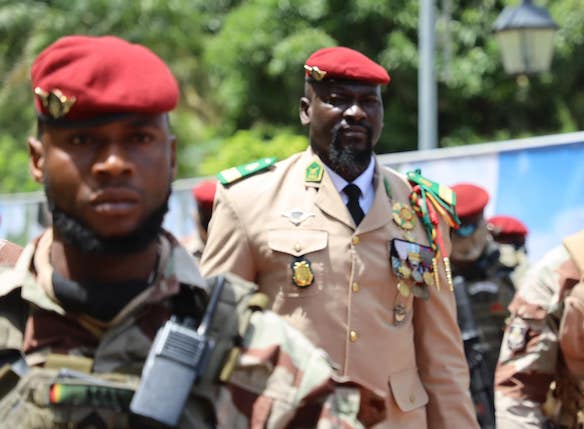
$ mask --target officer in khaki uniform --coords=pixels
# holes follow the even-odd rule
[[[286,318],[331,355],[341,373],[375,388],[385,398],[388,409],[387,419],[378,427],[391,428],[472,428],[477,426],[468,389],[468,374],[456,319],[453,293],[449,289],[446,266],[442,261],[450,249],[448,226],[434,211],[424,218],[432,228],[442,255],[432,271],[433,255],[426,231],[415,213],[413,203],[424,186],[427,198],[432,185],[434,199],[450,195],[449,190],[427,181],[415,173],[407,178],[379,164],[372,151],[380,136],[383,118],[381,87],[390,81],[385,69],[360,53],[343,47],[318,50],[305,63],[305,95],[300,102],[300,122],[310,127],[310,148],[276,164],[269,159],[227,170],[218,175],[224,186],[218,186],[208,240],[202,259],[202,272],[208,275],[231,271],[258,284],[261,290],[271,297],[273,310]],[[447,211],[447,203],[440,210]]]
[[[261,312],[267,301],[253,284],[230,275],[203,280],[192,256],[169,233],[161,229],[176,168],[175,139],[169,132],[168,112],[178,104],[178,86],[168,67],[151,50],[115,37],[67,36],[50,45],[36,58],[31,75],[38,121],[38,136],[28,139],[32,176],[44,185],[54,224],[24,249],[13,269],[0,270],[0,426],[26,429],[151,427],[152,420],[181,428],[206,428],[365,427],[383,419],[384,398],[334,372],[327,355],[272,312]]]
[[[584,313],[584,230],[563,239],[562,244],[552,249],[528,270],[509,308],[511,314],[504,335],[495,376],[495,402],[498,427],[506,429],[533,429],[538,428],[561,429],[578,429],[584,427],[584,344],[582,340]]]

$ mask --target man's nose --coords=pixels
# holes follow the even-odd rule
[[[359,121],[363,119],[367,116],[365,111],[364,110],[357,101],[354,101],[344,112],[344,116],[351,118],[356,121]]]
[[[134,165],[129,158],[123,146],[123,143],[117,142],[104,142],[97,151],[96,158],[93,167],[94,174],[101,176],[118,176],[126,174],[131,174],[134,170]]]

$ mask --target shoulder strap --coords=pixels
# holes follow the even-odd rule
[[[244,178],[253,175],[266,169],[275,164],[277,159],[274,157],[269,158],[264,158],[245,164],[224,170],[217,174],[217,178],[221,184],[226,185],[231,184]]]

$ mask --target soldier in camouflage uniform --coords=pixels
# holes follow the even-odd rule
[[[584,350],[582,339],[584,313],[584,230],[565,239],[561,245],[553,249],[528,271],[509,308],[512,314],[505,332],[495,378],[496,410],[498,427],[506,429],[527,428],[555,428],[574,429],[584,427]]]
[[[492,239],[484,217],[484,210],[489,200],[489,194],[482,188],[470,183],[460,183],[451,187],[457,195],[457,213],[461,221],[461,227],[453,232],[451,261],[455,286],[462,289],[457,292],[458,319],[465,342],[465,350],[471,374],[471,390],[481,425],[485,428],[494,426],[493,378],[506,319],[508,315],[507,308],[515,291],[513,275],[519,265],[519,259],[509,257],[516,253],[512,245],[499,243]],[[465,295],[465,299],[458,299],[461,293]]]
[[[135,392],[144,380],[142,369],[158,329],[172,321],[205,321],[214,296],[219,300],[204,333],[206,340],[214,340],[205,369],[186,390],[188,396],[177,426],[181,428],[308,427],[364,427],[383,419],[384,400],[372,391],[335,375],[326,355],[274,314],[260,311],[267,303],[254,285],[231,276],[206,281],[201,277],[193,257],[161,226],[175,172],[175,138],[169,133],[168,114],[177,104],[178,86],[167,66],[150,50],[114,37],[65,36],[40,53],[31,70],[38,121],[38,137],[29,139],[32,175],[44,185],[54,224],[24,249],[14,268],[0,272],[0,421],[4,428],[144,428],[146,420],[131,412]],[[173,397],[175,385],[154,394],[161,402]],[[164,383],[164,374],[151,385]]]

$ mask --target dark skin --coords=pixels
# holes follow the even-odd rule
[[[367,168],[371,154],[380,137],[383,124],[383,107],[380,89],[380,85],[364,83],[357,81],[323,81],[312,83],[308,81],[305,85],[305,96],[300,99],[299,111],[301,123],[310,127],[309,135],[311,147],[324,163],[346,180],[351,182]],[[337,152],[342,156],[336,156],[332,153],[335,148],[335,137]]]
[[[49,186],[54,202],[64,211],[84,224],[98,235],[106,238],[121,237],[133,232],[167,197],[169,186],[176,174],[176,138],[170,134],[167,115],[133,115],[101,125],[63,128],[45,125],[38,138],[28,138],[31,171],[35,181]],[[152,242],[138,252],[111,255],[79,252],[77,248],[67,243],[54,228],[54,237],[50,255],[53,268],[64,277],[82,284],[88,282],[114,283],[138,279],[147,279],[153,270],[157,259],[157,242]]]

